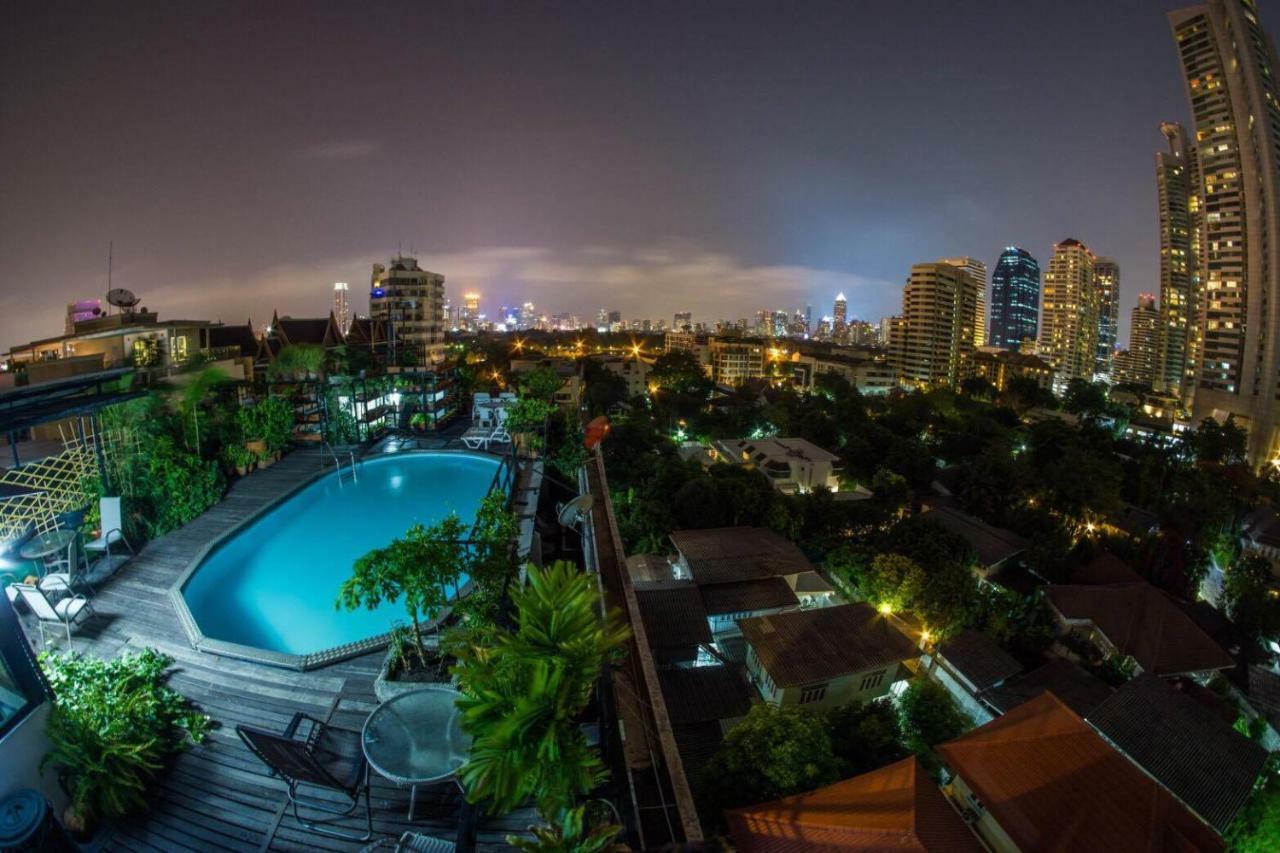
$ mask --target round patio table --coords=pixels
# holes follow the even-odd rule
[[[460,713],[455,704],[462,694],[445,685],[430,685],[397,696],[378,706],[365,721],[362,737],[363,750],[370,766],[383,776],[397,784],[412,786],[408,819],[413,821],[417,785],[448,780],[465,761],[471,748],[472,738],[462,730]]]
[[[68,549],[79,531],[60,529],[36,535],[19,549],[19,555],[26,560],[40,560],[43,568],[47,570],[48,558]]]

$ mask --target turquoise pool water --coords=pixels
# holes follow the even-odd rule
[[[463,453],[423,452],[398,454],[366,460],[359,465],[357,483],[346,472],[341,483],[333,473],[320,478],[242,528],[210,553],[182,586],[182,594],[196,622],[206,637],[288,654],[305,655],[382,634],[396,621],[406,619],[402,604],[384,604],[375,610],[335,610],[336,593],[358,557],[402,534],[415,522],[430,524],[455,510],[469,527],[500,463],[494,457]]]

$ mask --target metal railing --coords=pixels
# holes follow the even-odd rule
[[[324,449],[328,451],[334,463],[338,481],[340,485],[342,481],[342,462],[335,448],[326,441],[323,444]],[[347,450],[351,475],[353,482],[358,482],[357,463],[353,450]],[[323,470],[325,461],[322,456],[321,466]]]

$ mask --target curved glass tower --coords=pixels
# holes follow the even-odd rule
[[[990,329],[987,344],[1001,348],[1017,350],[1023,341],[1037,339],[1041,281],[1039,263],[1026,250],[1016,247],[1007,247],[1001,255],[991,275]]]

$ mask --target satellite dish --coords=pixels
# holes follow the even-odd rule
[[[117,288],[109,291],[106,298],[109,304],[124,309],[131,309],[141,301],[132,291],[122,288]]]
[[[561,505],[558,511],[558,522],[565,527],[575,527],[591,508],[593,504],[593,496],[589,494],[582,494]]]

